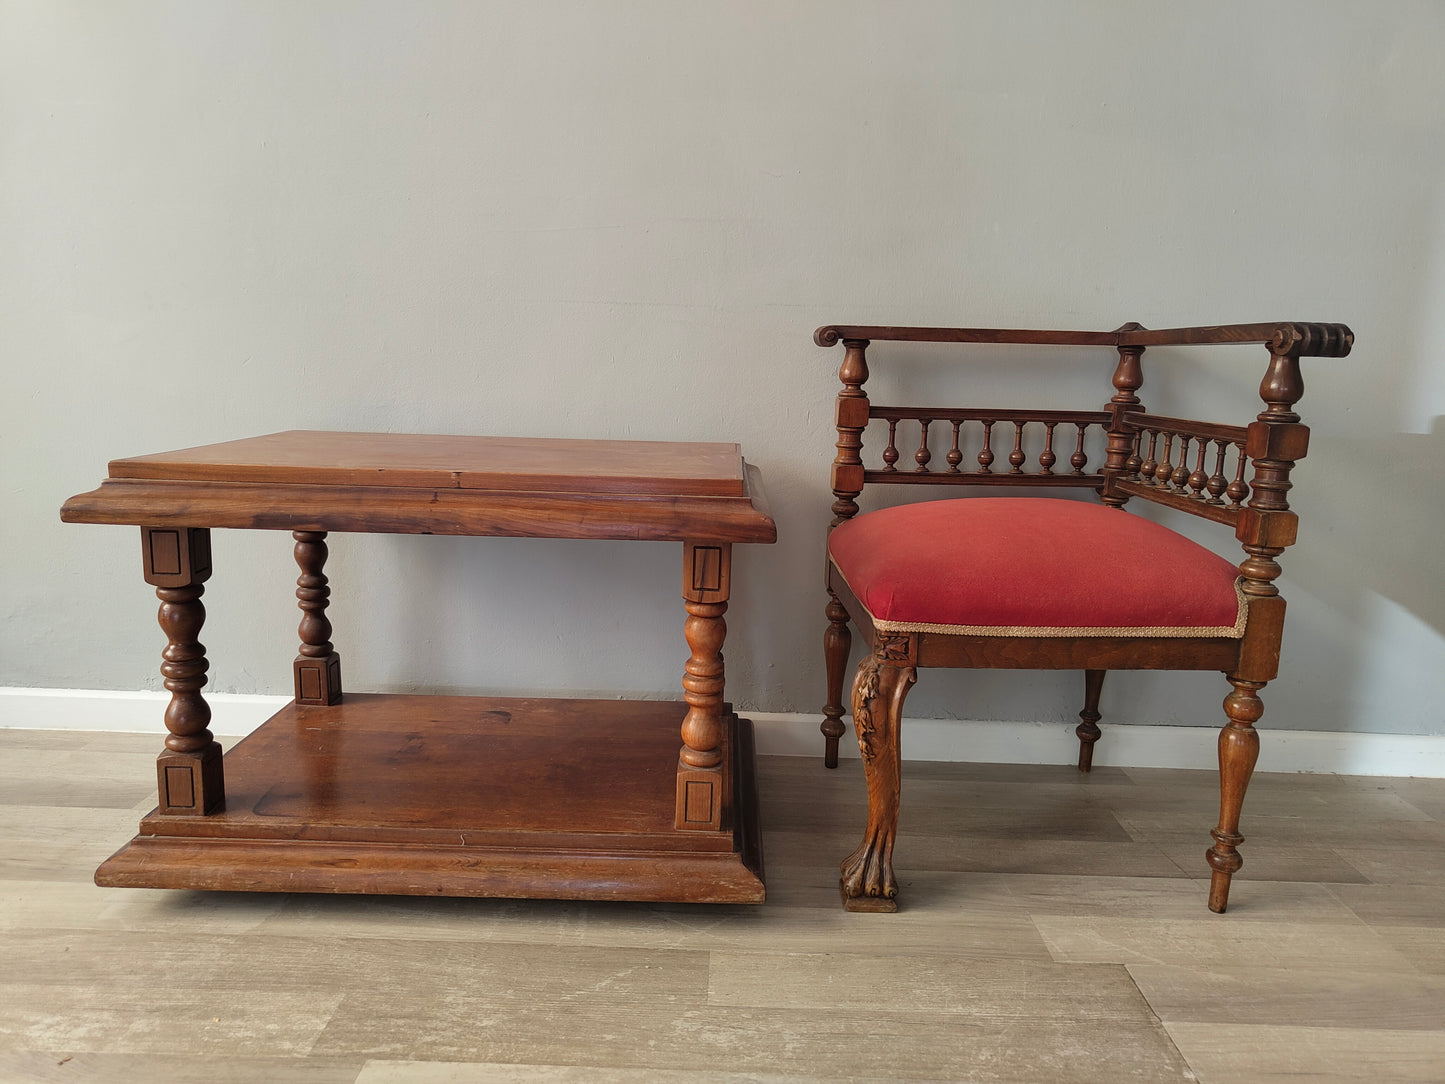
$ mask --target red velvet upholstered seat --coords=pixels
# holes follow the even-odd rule
[[[1243,636],[1247,608],[1235,565],[1171,530],[1124,510],[1056,498],[953,498],[867,512],[839,525],[828,538],[829,559],[881,631],[1033,636]]]

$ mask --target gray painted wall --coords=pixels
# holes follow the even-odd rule
[[[1353,358],[1309,363],[1303,411],[1316,439],[1293,494],[1305,528],[1281,583],[1291,603],[1283,676],[1265,694],[1269,727],[1445,733],[1445,584],[1438,572],[1445,474],[1445,201],[1442,190],[1445,10],[1438,4],[867,3],[41,3],[0,2],[0,547],[0,685],[157,688],[160,639],[133,529],[60,525],[60,502],[100,480],[107,459],[294,427],[737,441],[765,473],[781,542],[740,551],[727,650],[731,697],[758,710],[812,710],[822,701],[820,569],[837,353],[814,348],[810,330],[830,321],[1114,328],[1282,318],[1345,320],[1358,334]],[[675,696],[683,658],[676,546],[641,544],[334,536],[334,615],[348,686]],[[214,690],[285,692],[295,640],[294,569],[285,535],[218,532],[206,632]],[[958,375],[974,402],[1096,404],[1109,394],[1107,352],[1024,366],[1025,353],[1003,351],[966,367],[909,352],[875,366],[877,395]],[[911,716],[1066,719],[1078,709],[1075,675],[928,674],[909,700]],[[1146,401],[1158,411],[1253,414],[1262,350],[1147,354]],[[1103,705],[1114,721],[1214,723],[1226,686],[1216,675],[1117,675]]]

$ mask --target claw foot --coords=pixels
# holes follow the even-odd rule
[[[889,912],[897,910],[898,887],[891,863],[892,839],[873,836],[865,840],[841,865],[840,889],[845,909],[852,911]]]

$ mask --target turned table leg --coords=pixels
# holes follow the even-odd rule
[[[161,667],[165,687],[173,694],[163,717],[169,733],[157,762],[159,811],[164,814],[207,814],[224,809],[224,786],[221,749],[208,728],[211,712],[200,691],[205,684],[208,666],[203,645],[197,639],[206,614],[201,600],[203,584],[211,575],[210,529],[142,527],[144,580],[156,588],[161,603],[157,620],[168,638]]]
[[[863,761],[868,792],[868,818],[862,842],[841,865],[840,888],[846,910],[895,912],[898,888],[892,865],[892,852],[897,830],[901,779],[901,717],[904,700],[916,677],[916,648],[912,636],[884,637],[876,642],[872,652],[861,662],[852,689],[853,721]]]
[[[728,803],[727,753],[724,730],[724,663],[721,649],[726,633],[725,615],[729,595],[731,543],[684,543],[683,597],[688,616],[683,629],[691,652],[682,683],[688,708],[681,730],[683,744],[677,766],[675,824],[676,829],[720,831]]]
[[[296,704],[310,706],[329,706],[342,702],[342,693],[339,657],[331,640],[332,626],[325,614],[330,594],[329,582],[323,570],[328,554],[325,532],[294,531],[295,558],[301,570],[296,593],[303,615],[299,626],[300,648],[293,665]]]

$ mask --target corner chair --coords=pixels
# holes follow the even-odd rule
[[[1208,906],[1224,913],[1232,875],[1242,867],[1239,814],[1259,749],[1260,690],[1277,675],[1285,602],[1273,581],[1282,573],[1276,558],[1296,539],[1297,517],[1288,504],[1291,469],[1306,454],[1309,431],[1293,408],[1304,393],[1299,358],[1346,356],[1354,335],[1342,324],[1284,322],[1154,330],[1130,322],[1112,333],[827,325],[814,334],[819,347],[844,346],[836,413],[837,438],[827,565],[825,765],[836,768],[843,723],[843,681],[855,623],[869,645],[852,682],[851,710],[868,786],[868,819],[861,844],[841,864],[840,890],[848,910],[894,911],[899,891],[892,864],[900,800],[900,723],[904,701],[920,667],[1082,670],[1085,675],[1078,769],[1091,769],[1103,678],[1112,669],[1219,670],[1231,685],[1218,744],[1221,805],[1206,858],[1212,870]],[[1035,347],[1105,347],[1117,350],[1113,397],[1097,411],[877,406],[867,398],[868,346],[878,342],[1020,345]],[[1264,409],[1245,426],[1150,415],[1139,400],[1145,348],[1262,343],[1270,355],[1260,391]],[[1006,487],[1024,495],[1042,489],[1093,490],[1100,502],[1032,496],[972,496],[899,505],[861,514],[858,499],[866,486]],[[1188,538],[1124,509],[1134,497],[1231,527],[1246,556],[1238,567]],[[861,458],[869,424],[887,443],[871,466]],[[913,465],[900,467],[900,444],[912,452]],[[1102,467],[1088,469],[1102,448]]]

